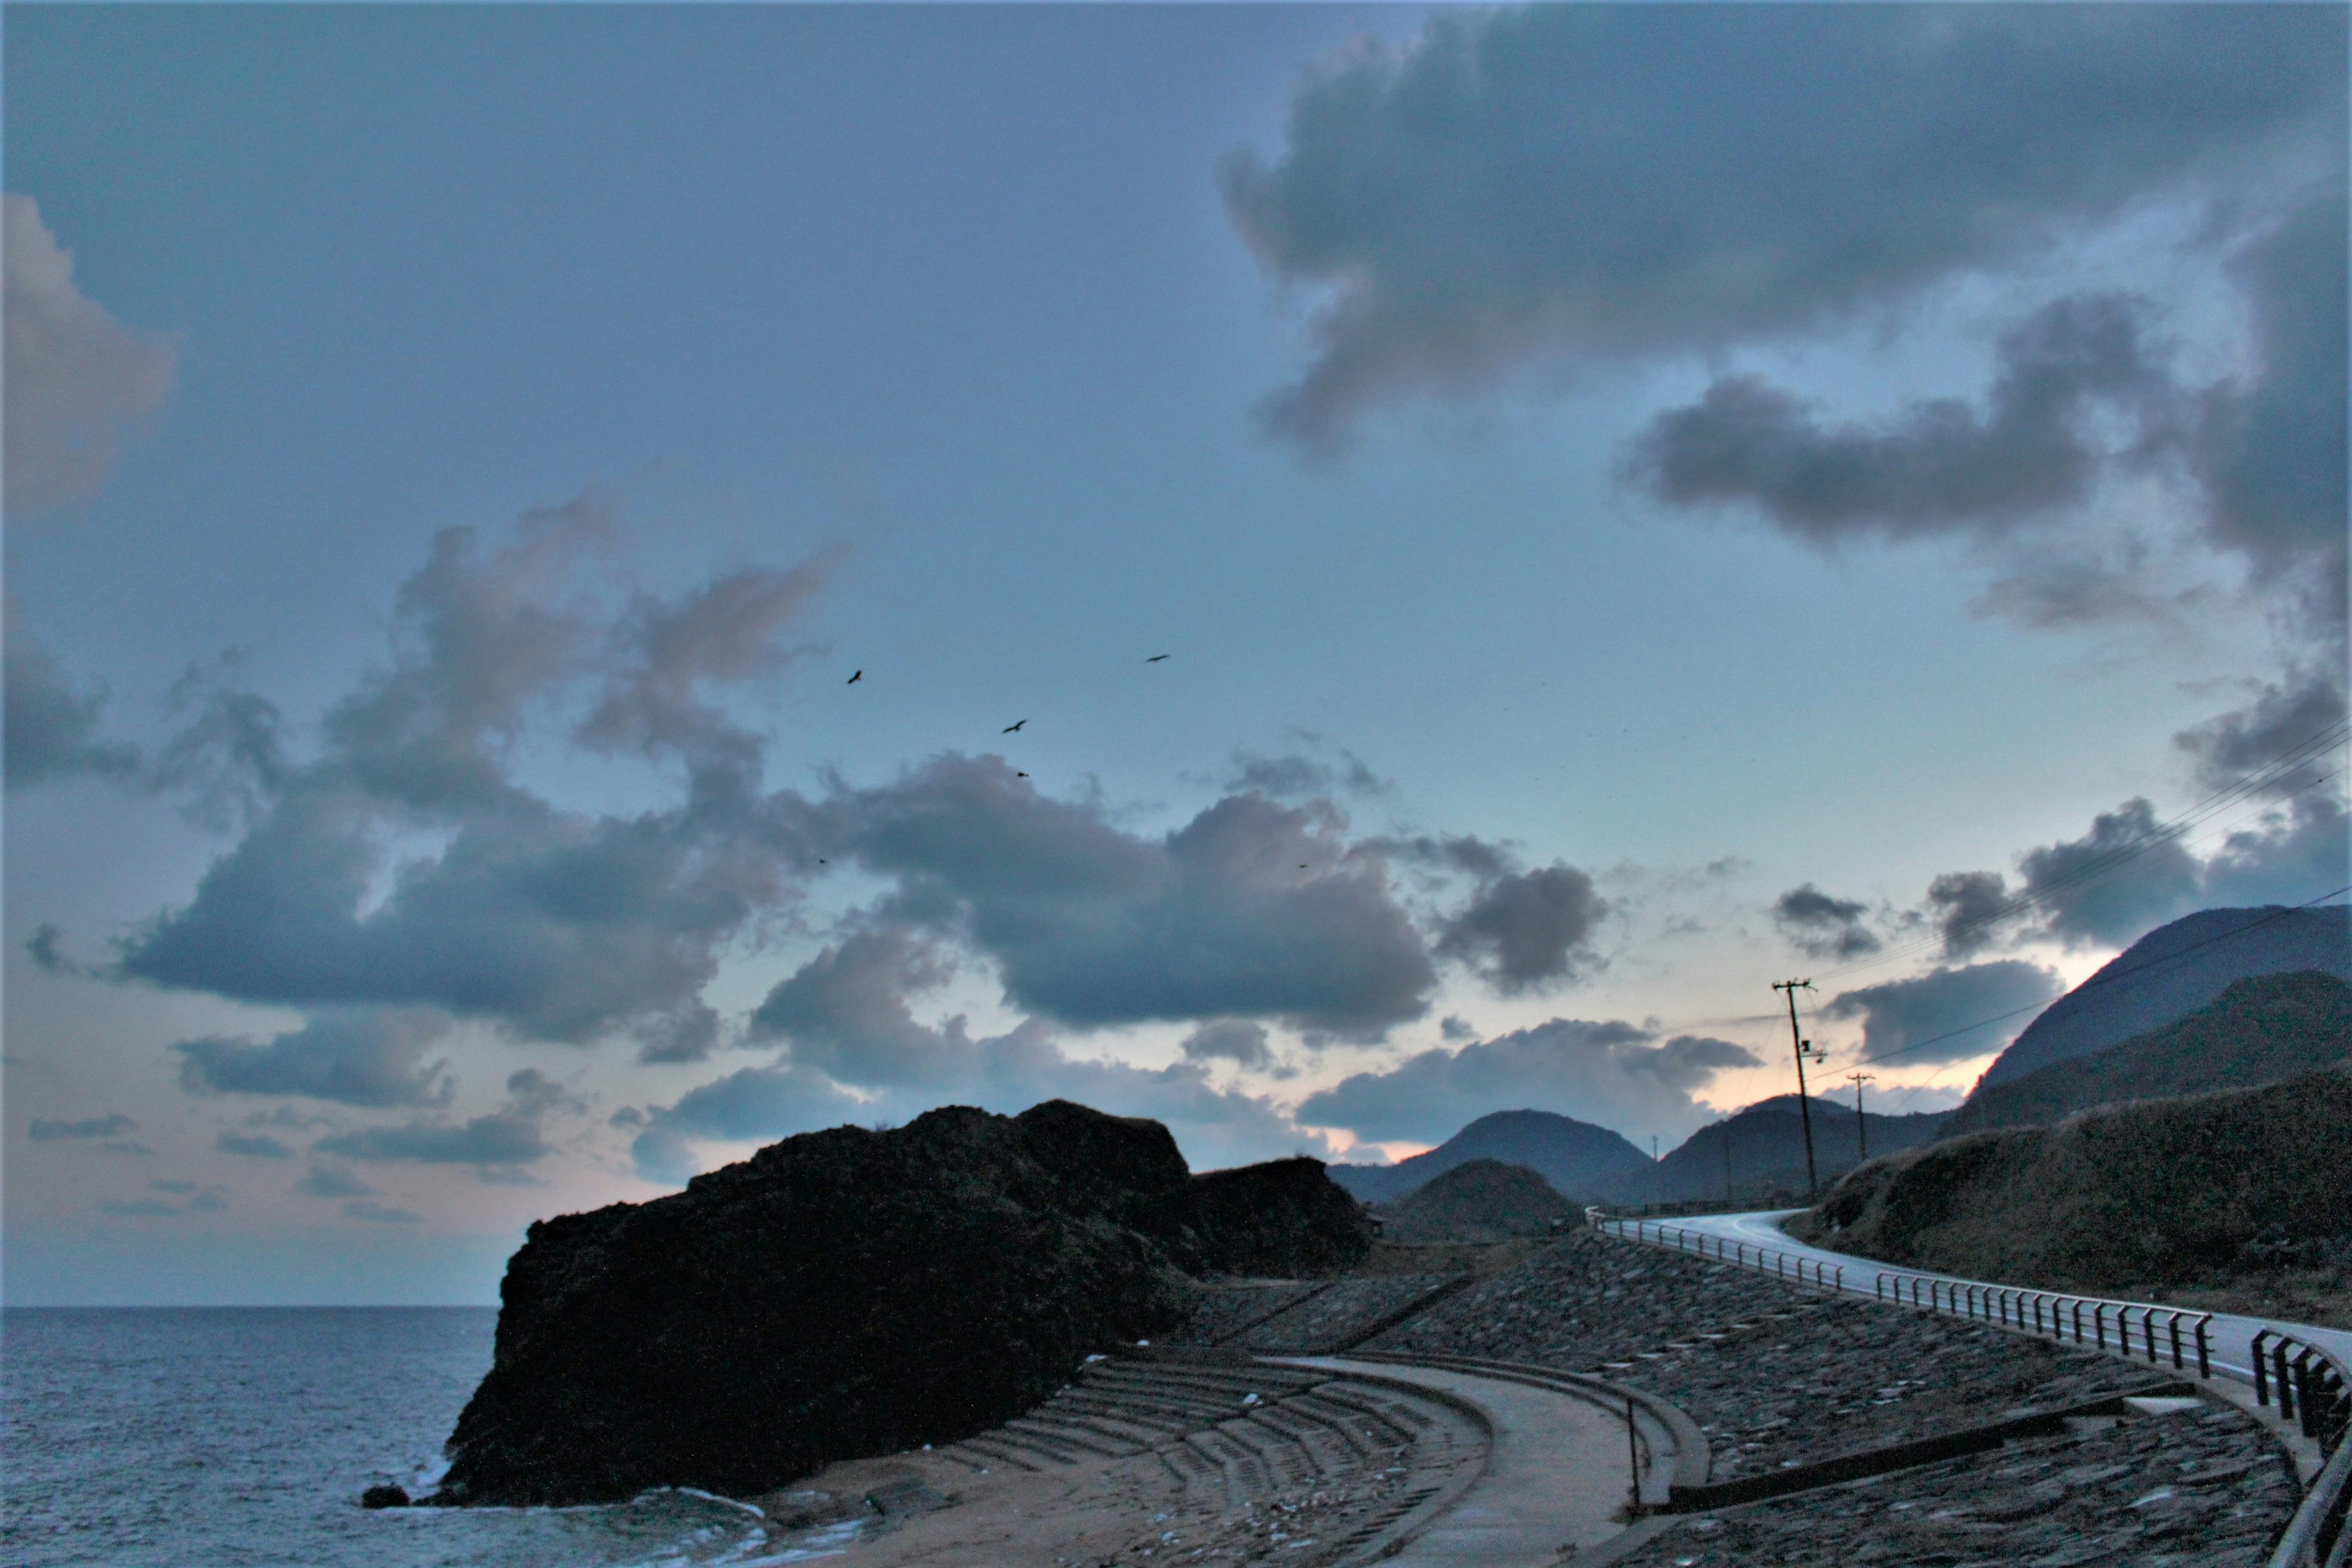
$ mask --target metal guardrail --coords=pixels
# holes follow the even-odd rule
[[[2174,1369],[2185,1371],[2192,1348],[2199,1377],[2213,1377],[2210,1328],[2214,1314],[2165,1306],[1960,1280],[1899,1270],[1879,1270],[1871,1288],[1874,1299],[2116,1352],[2157,1363],[2168,1354]],[[2352,1568],[2352,1373],[2326,1351],[2277,1329],[2263,1328],[2252,1336],[2252,1377],[2258,1406],[2273,1408],[2315,1443],[2326,1460],[2265,1568]],[[1594,1228],[1835,1290],[1845,1291],[1842,1267],[1654,1221],[1612,1216],[1595,1207],[1586,1213]]]
[[[1777,1278],[1801,1284],[1811,1284],[1833,1290],[1843,1290],[1843,1266],[1822,1264],[1817,1259],[1755,1244],[1742,1243],[1650,1220],[1616,1218],[1603,1215],[1592,1220],[1596,1227],[1613,1226],[1622,1237],[1630,1226],[1633,1239],[1665,1246],[1770,1273]]]

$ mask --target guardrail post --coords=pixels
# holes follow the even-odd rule
[[[2153,1308],[2143,1309],[2143,1339],[2147,1360],[2152,1364],[2157,1363],[2158,1357],[2153,1326]]]
[[[2176,1370],[2183,1370],[2185,1365],[2180,1328],[2180,1312],[2176,1309],[2171,1311],[2168,1325],[2168,1333],[2172,1363]]]
[[[1843,1292],[1843,1265],[1838,1265],[1832,1266],[1834,1277],[1832,1288],[1835,1291]]]
[[[2273,1349],[2272,1371],[2279,1414],[2283,1419],[2294,1417],[2297,1414],[2288,1374],[2288,1359],[2284,1342],[2282,1339]]]
[[[2266,1406],[2270,1404],[2267,1363],[2263,1348],[2263,1340],[2273,1337],[2271,1330],[2263,1329],[2256,1331],[2251,1342],[2251,1354],[2258,1406]]]
[[[2100,1302],[2095,1305],[2094,1313],[2094,1326],[2097,1348],[2103,1352],[2105,1348],[2104,1315],[2105,1310],[2105,1303]]]
[[[2200,1378],[2210,1381],[2210,1373],[2207,1330],[2212,1316],[2210,1311],[2200,1317],[2195,1327],[2194,1331]]]

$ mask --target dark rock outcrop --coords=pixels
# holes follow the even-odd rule
[[[457,1423],[442,1503],[557,1504],[623,1499],[653,1485],[689,1485],[736,1495],[769,1489],[834,1461],[953,1441],[1008,1420],[1055,1393],[1087,1354],[1174,1327],[1190,1309],[1186,1273],[1316,1272],[1355,1262],[1370,1248],[1369,1222],[1309,1159],[1192,1176],[1163,1126],[1054,1101],[1011,1119],[964,1107],[936,1110],[893,1132],[846,1127],[786,1140],[665,1198],[536,1223],[504,1279],[494,1364]]]

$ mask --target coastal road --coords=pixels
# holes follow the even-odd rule
[[[1904,1268],[1800,1242],[1781,1228],[1782,1222],[1804,1211],[1795,1209],[1675,1217],[1650,1221],[1754,1247],[1767,1247],[1843,1269],[1844,1293],[1874,1298],[1879,1275],[1900,1280],[1919,1279],[1982,1286],[1989,1283],[1927,1270]],[[2340,1365],[2352,1369],[2352,1331],[2230,1314],[2215,1314],[2208,1327],[2215,1373],[2240,1382],[2252,1382],[2251,1343],[2255,1332],[2266,1329],[2286,1333],[2335,1357]],[[1619,1222],[1608,1222],[1604,1228],[1614,1228]]]

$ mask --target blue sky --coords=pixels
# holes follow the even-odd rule
[[[1901,1105],[1948,1104],[2036,1005],[2151,926],[2203,904],[2318,898],[2344,876],[2344,25],[2340,10],[1033,8],[50,8],[12,13],[5,56],[8,322],[7,1281],[10,1300],[482,1300],[529,1218],[660,1190],[778,1135],[966,1100],[1009,1110],[1055,1092],[1169,1121],[1197,1166],[1307,1151],[1371,1159],[1423,1147],[1482,1111],[1534,1103],[1672,1143],[1719,1111],[1790,1087],[1769,981],[1811,973],[1839,1064],[2003,1012],[2016,1017],[1876,1067]]]

